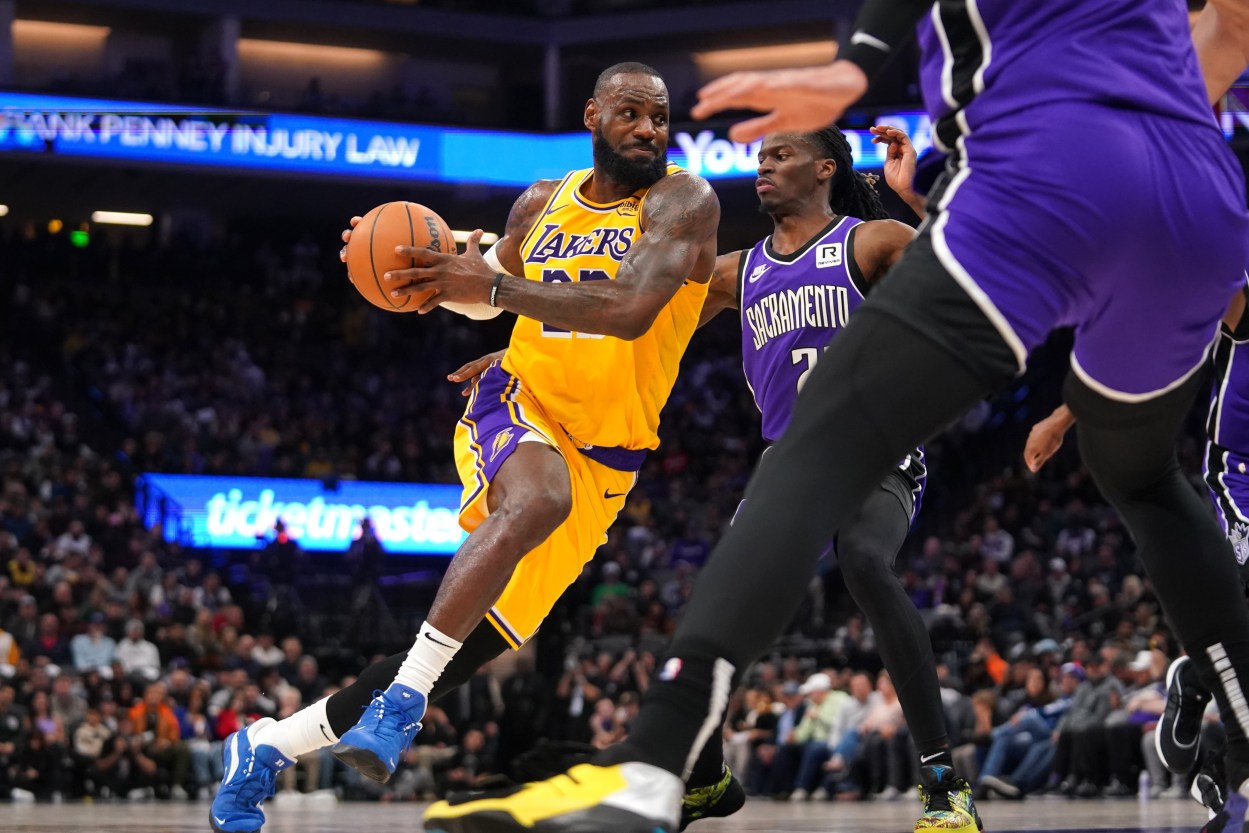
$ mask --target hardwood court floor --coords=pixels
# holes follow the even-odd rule
[[[985,802],[979,806],[988,833],[1010,833],[1014,831],[1060,831],[1067,833],[1114,831],[1149,833],[1197,832],[1206,819],[1204,810],[1189,800],[1110,800],[1076,801],[1043,798],[1019,803]],[[121,803],[38,805],[0,805],[0,832],[21,833],[208,833],[208,803],[145,802]],[[701,821],[690,828],[693,833],[911,833],[919,802],[913,800],[861,803],[788,804],[752,800],[741,813],[729,819]],[[419,804],[335,803],[331,801],[282,802],[276,806],[266,805],[269,820],[264,833],[419,833]]]

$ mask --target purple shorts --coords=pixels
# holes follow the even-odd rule
[[[1249,224],[1243,175],[1212,118],[1210,127],[1088,104],[1062,103],[1039,106],[977,129],[964,140],[959,163],[930,194],[930,207],[937,210],[927,229],[936,257],[993,323],[1023,367],[1027,355],[1057,327],[1075,326],[1072,369],[1082,382],[1105,397],[1128,402],[1147,400],[1178,386],[1201,366],[1230,298],[1241,286],[1249,252]]]

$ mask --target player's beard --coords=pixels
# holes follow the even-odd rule
[[[619,153],[611,147],[601,133],[595,132],[593,143],[594,165],[612,180],[635,190],[651,186],[665,175],[667,166],[666,148],[655,145],[656,155],[653,159],[631,159]]]

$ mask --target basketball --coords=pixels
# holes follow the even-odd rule
[[[404,200],[382,204],[370,210],[353,230],[347,249],[347,267],[350,280],[364,298],[381,309],[393,312],[412,312],[418,310],[432,292],[422,292],[398,298],[389,295],[392,289],[382,277],[389,271],[412,268],[417,265],[412,258],[399,256],[395,252],[396,246],[415,246],[449,254],[457,252],[450,228],[438,214],[422,205]]]

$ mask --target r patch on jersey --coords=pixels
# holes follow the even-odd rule
[[[843,245],[840,241],[835,243],[822,244],[817,247],[817,259],[816,264],[817,268],[827,268],[841,265],[843,261]]]

